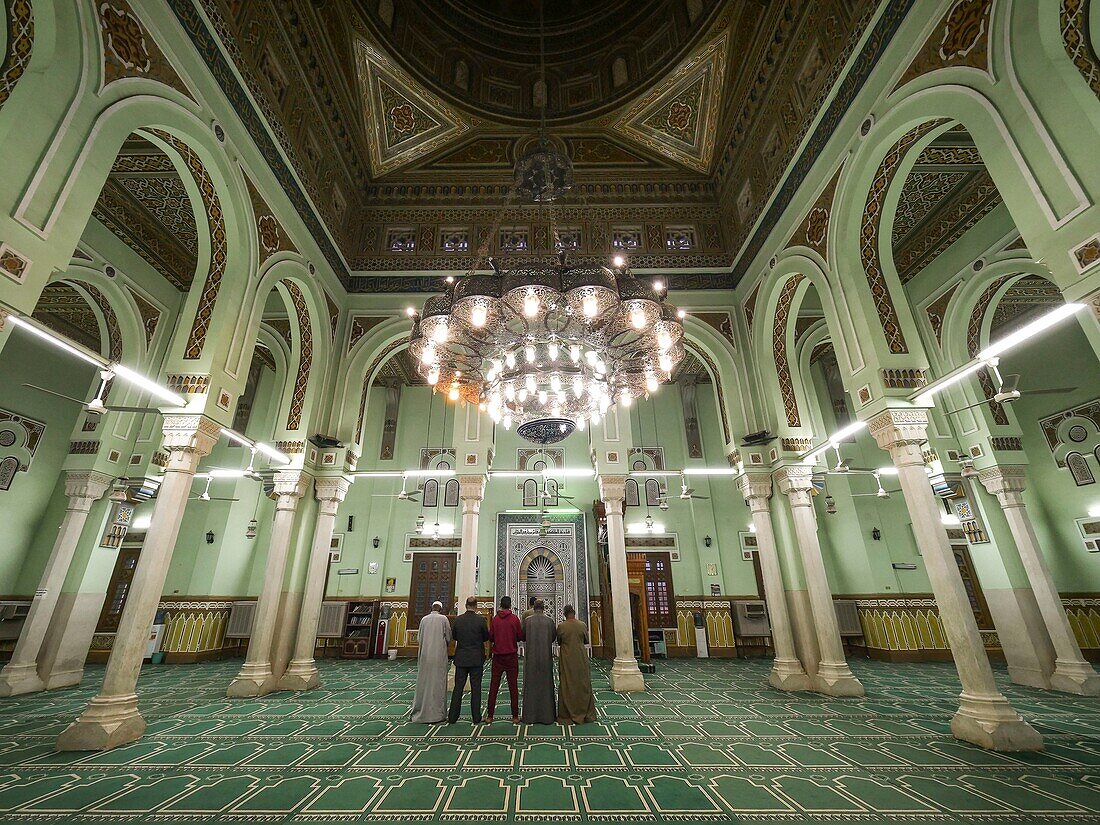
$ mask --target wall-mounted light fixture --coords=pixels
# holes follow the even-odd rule
[[[347,519],[347,532],[353,532],[354,519],[354,515],[349,515]]]
[[[825,505],[825,510],[826,514],[836,514],[837,510],[835,498],[829,494],[827,494],[824,499]]]
[[[254,518],[249,521],[247,526],[245,535],[247,539],[253,539],[257,536],[258,524],[257,520]]]
[[[707,534],[704,538],[704,543],[706,548],[707,547],[708,548],[712,546],[712,537],[708,535]]]
[[[871,536],[874,541],[878,541],[881,540],[881,533],[880,529],[876,527],[871,530]]]
[[[375,536],[372,541],[372,545],[375,549],[379,548],[381,542],[379,537]]]
[[[215,540],[215,536],[214,531],[210,530],[205,534],[206,544],[213,544]]]

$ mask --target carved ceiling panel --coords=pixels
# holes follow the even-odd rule
[[[190,288],[197,265],[198,235],[193,208],[183,182],[169,157],[146,139],[133,135],[124,143],[93,209],[93,216],[131,248],[179,290],[184,291]]]
[[[41,322],[54,332],[79,343],[95,352],[100,352],[100,328],[99,321],[91,306],[75,288],[67,283],[58,282],[46,285],[35,307],[32,317]]]

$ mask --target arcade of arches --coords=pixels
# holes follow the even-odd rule
[[[1096,821],[1100,806],[1100,348],[1100,4],[1089,0],[671,0],[535,3],[494,0],[1,0],[0,12],[0,817],[4,822],[383,819],[387,821],[806,820]],[[556,443],[536,444],[425,382],[409,349],[409,308],[499,259],[507,267],[557,265],[559,251],[571,265],[603,266],[619,255],[636,277],[667,283],[669,302],[684,310],[684,355],[659,387]],[[419,621],[437,598],[451,610],[471,594],[487,616],[501,596],[543,599],[556,621],[569,603],[589,626],[598,723],[582,726],[410,724]],[[512,196],[513,167],[540,139],[572,163],[574,187],[552,204],[525,205]]]

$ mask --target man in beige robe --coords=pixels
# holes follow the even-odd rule
[[[596,713],[592,688],[588,653],[586,647],[588,640],[588,629],[584,623],[576,619],[575,609],[570,605],[566,605],[563,610],[565,620],[557,625],[556,637],[559,645],[559,687],[557,721],[563,724],[581,724],[596,721]]]

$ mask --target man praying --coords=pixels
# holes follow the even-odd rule
[[[564,621],[557,625],[556,636],[559,647],[559,689],[557,721],[563,724],[581,724],[595,721],[596,715],[587,650],[588,636],[587,626],[576,618],[575,610],[570,604],[563,607]]]
[[[412,722],[433,724],[443,722],[446,718],[446,697],[448,666],[448,648],[452,638],[450,622],[442,612],[442,603],[436,600],[432,605],[432,612],[422,618],[419,625],[418,675],[411,715]]]
[[[526,724],[553,724],[556,719],[555,698],[553,676],[553,647],[556,635],[556,630],[553,620],[544,613],[545,605],[541,599],[536,599],[523,624],[526,652],[525,656],[522,722]]]
[[[502,676],[507,676],[513,725],[519,723],[518,678],[518,642],[523,639],[523,633],[519,618],[511,611],[511,597],[505,596],[500,599],[500,608],[490,623],[489,631],[492,658],[491,677],[487,710],[487,723],[492,725],[497,696]]]

